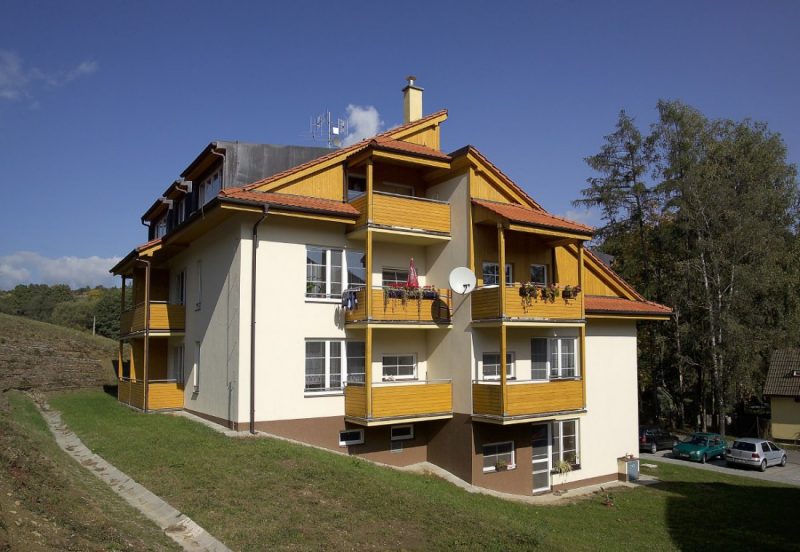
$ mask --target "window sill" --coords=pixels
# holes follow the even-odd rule
[[[581,469],[580,463],[575,465],[571,465],[571,471],[577,471]],[[563,474],[557,470],[551,470],[551,475],[565,475]],[[565,472],[568,473],[570,472]]]
[[[339,396],[343,396],[344,394],[342,390],[322,390],[318,391],[310,390],[304,390],[304,397],[308,398],[311,397],[320,397]]]
[[[516,469],[517,467],[515,463],[514,465],[510,465],[505,469],[501,470],[497,470],[497,469],[493,467],[489,468],[483,468],[483,473],[498,473],[508,471],[512,471]]]
[[[329,298],[315,297],[311,297],[305,296],[305,303],[312,303],[335,304],[341,304],[342,301],[341,298]]]

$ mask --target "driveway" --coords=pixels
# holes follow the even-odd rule
[[[695,462],[673,458],[671,451],[660,451],[654,455],[646,452],[640,452],[640,463],[647,463],[649,459],[681,465],[751,478],[776,482],[800,487],[800,451],[794,450],[786,450],[787,456],[787,465],[783,467],[778,466],[770,467],[763,473],[755,469],[749,469],[734,467],[727,467],[725,461],[717,459],[711,460],[705,465]]]

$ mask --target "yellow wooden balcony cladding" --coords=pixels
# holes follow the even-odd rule
[[[149,329],[152,331],[163,331],[182,332],[185,328],[185,306],[169,304],[162,302],[150,302],[150,325]],[[122,313],[120,320],[120,332],[122,336],[127,335],[145,330],[145,305],[141,304]]]
[[[582,380],[560,380],[548,382],[509,382],[506,386],[506,391],[508,395],[508,412],[502,413],[502,387],[498,382],[473,382],[473,414],[506,417],[522,416],[584,409],[584,402]]]
[[[452,414],[452,384],[448,382],[421,382],[372,384],[372,416],[369,415],[366,397],[366,386],[362,384],[348,384],[345,390],[345,414],[349,417],[365,419],[400,418],[410,418],[449,414]]]
[[[419,299],[411,298],[393,297],[386,294],[383,288],[372,288],[371,293],[372,303],[370,321],[380,322],[446,324],[450,324],[450,300],[447,290],[439,290],[439,299],[423,298]],[[345,318],[347,323],[366,322],[366,290],[362,289],[357,292],[358,306],[355,310],[346,311]],[[399,294],[401,292],[390,292]]]
[[[530,319],[578,320],[583,318],[583,293],[574,299],[555,298],[553,302],[541,298],[531,299],[529,305],[519,294],[520,284],[506,286],[504,312],[505,318]],[[499,291],[497,286],[477,288],[471,295],[472,313],[472,320],[495,320],[499,318]]]
[[[152,382],[148,384],[147,410],[179,409],[184,407],[184,396],[183,385],[176,382]],[[120,380],[118,384],[118,400],[123,403],[144,410],[144,392],[145,386],[143,381]]]
[[[449,203],[423,198],[417,198],[379,192],[373,192],[373,201],[372,224],[379,226],[404,230],[415,230],[447,234],[451,233],[451,216]],[[367,224],[367,195],[355,199],[350,203],[362,214],[355,225],[360,226]]]

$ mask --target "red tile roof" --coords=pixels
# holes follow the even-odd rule
[[[379,136],[370,141],[369,145],[378,149],[403,152],[447,161],[451,160],[450,156],[440,151],[421,145],[394,139],[386,136]]]
[[[447,110],[443,109],[430,115],[386,131],[374,137],[368,138],[346,147],[332,151],[331,153],[286,170],[271,176],[252,183],[241,188],[243,190],[251,190],[303,170],[337,157],[341,155],[355,153],[368,147],[371,141],[386,138],[390,139],[395,134],[406,129],[414,126],[423,124],[428,121],[447,114]]]
[[[654,302],[646,301],[635,301],[617,297],[597,296],[587,295],[585,298],[585,309],[587,313],[609,313],[638,315],[645,314],[665,316],[672,314],[672,309],[668,307]]]
[[[230,199],[265,205],[288,208],[298,210],[330,214],[352,218],[357,218],[361,214],[352,205],[338,201],[298,195],[241,190],[241,188],[223,189],[219,194],[220,200]]]
[[[473,199],[471,203],[478,205],[512,221],[530,225],[577,232],[584,234],[592,234],[593,229],[589,227],[548,213],[545,211],[539,211],[518,205],[497,202],[479,199]]]

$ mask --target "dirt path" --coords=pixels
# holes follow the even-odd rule
[[[58,412],[50,408],[46,402],[36,402],[37,406],[60,447],[75,460],[111,487],[115,492],[157,525],[173,540],[187,551],[201,551],[230,552],[228,548],[188,517],[180,512],[96,454],[92,453],[72,431],[67,428]]]

